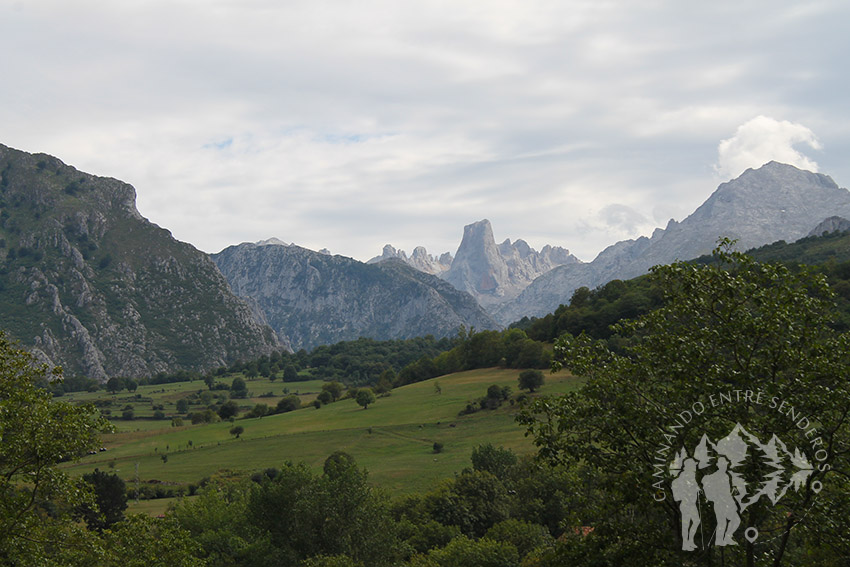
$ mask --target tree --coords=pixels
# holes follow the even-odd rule
[[[526,389],[533,393],[536,389],[541,387],[544,383],[544,374],[539,370],[526,370],[521,372],[518,380],[519,388],[524,390]]]
[[[5,333],[0,332],[0,484],[0,564],[35,564],[42,560],[46,563],[47,543],[41,535],[62,520],[46,518],[38,509],[39,503],[54,499],[74,506],[93,501],[89,492],[83,490],[57,466],[61,461],[75,460],[100,446],[99,433],[111,430],[109,423],[92,406],[79,406],[52,400],[49,391],[36,385],[61,379],[61,371],[57,368],[50,372],[46,365],[40,365],[33,356],[10,342]]]
[[[301,407],[301,403],[300,398],[296,395],[289,395],[282,398],[278,403],[276,407],[277,413],[285,413],[291,411],[297,410]]]
[[[519,418],[530,430],[543,458],[572,467],[576,515],[595,528],[594,537],[573,540],[562,559],[567,564],[585,565],[591,545],[597,557],[602,548],[610,563],[676,565],[697,560],[680,536],[684,508],[673,498],[672,480],[687,470],[682,458],[698,458],[709,466],[704,474],[725,469],[710,444],[745,430],[749,455],[735,469],[752,486],[766,486],[764,465],[753,439],[763,442],[776,438],[795,454],[779,468],[806,461],[811,468],[775,502],[761,497],[734,505],[748,536],[737,535],[737,546],[716,547],[711,537],[701,555],[708,565],[723,556],[726,563],[754,565],[758,556],[771,557],[772,565],[797,564],[814,554],[840,557],[848,550],[841,534],[850,529],[847,517],[834,515],[846,502],[850,485],[847,481],[850,403],[850,369],[847,358],[850,337],[834,332],[830,325],[835,312],[831,293],[823,277],[804,270],[793,271],[780,264],[762,264],[731,250],[731,243],[723,240],[710,265],[681,263],[653,268],[653,278],[664,292],[664,306],[636,319],[619,323],[614,331],[628,338],[621,353],[585,336],[564,336],[556,342],[553,370],[563,365],[588,381],[583,389],[554,400],[537,400]],[[715,528],[715,519],[703,513],[701,530],[710,535]]]
[[[512,544],[505,542],[498,542],[485,538],[478,540],[471,539],[465,536],[461,535],[450,542],[445,548],[433,550],[427,556],[435,567],[518,567],[520,563],[517,549]]]
[[[78,513],[91,529],[103,530],[124,519],[124,511],[127,507],[127,496],[125,482],[114,473],[110,474],[103,472],[96,468],[93,472],[82,475],[83,481],[91,485],[95,498],[94,506],[88,504],[84,504],[78,507]]]
[[[239,439],[242,433],[244,433],[244,427],[240,425],[239,425],[232,427],[229,431],[229,433]]]
[[[138,382],[131,378],[125,378],[124,381],[124,386],[129,392],[134,393],[138,388]]]
[[[504,480],[511,468],[517,464],[517,457],[511,450],[503,447],[495,447],[489,442],[473,449],[471,459],[474,470],[489,472],[501,480]]]
[[[376,399],[375,395],[370,388],[363,388],[358,391],[356,398],[356,402],[360,405],[365,409],[367,409],[368,405],[375,403]]]
[[[332,402],[340,399],[345,388],[344,385],[337,381],[332,381],[326,383],[322,385],[322,392],[328,392],[332,397]]]
[[[266,556],[275,558],[274,565],[299,565],[305,559],[319,555],[344,555],[362,564],[377,567],[397,564],[398,544],[395,527],[384,500],[378,496],[368,484],[366,473],[344,457],[328,460],[328,472],[317,477],[305,464],[285,464],[274,479],[264,481],[251,491],[248,506],[248,523],[263,533],[272,549]]]
[[[115,394],[123,389],[124,389],[124,382],[122,378],[118,377],[113,377],[108,380],[106,384],[106,388],[110,393]]]
[[[173,517],[154,518],[141,514],[134,514],[104,533],[103,549],[104,557],[82,564],[99,565],[106,567],[201,567],[207,564],[200,557],[200,548],[191,538],[189,532],[181,528]]]
[[[218,414],[221,419],[224,420],[237,416],[239,411],[239,406],[234,400],[230,400],[221,405],[218,411]]]
[[[293,382],[298,381],[299,377],[297,369],[293,365],[289,364],[284,368],[283,379],[284,382]]]
[[[247,386],[245,380],[239,377],[233,379],[231,386],[231,397],[236,398],[243,398],[247,397]]]
[[[330,392],[326,390],[322,390],[317,397],[318,401],[325,405],[332,403],[335,400]]]
[[[189,411],[189,401],[185,398],[180,398],[176,403],[176,409],[178,413],[185,414]]]

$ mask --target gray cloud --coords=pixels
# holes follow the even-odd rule
[[[799,139],[752,127],[753,117],[768,116],[817,133],[819,169],[847,185],[850,114],[840,92],[847,92],[843,63],[850,41],[840,28],[850,15],[846,2],[722,2],[708,3],[599,1],[397,2],[152,1],[136,2],[32,0],[16,3],[0,2],[0,66],[0,142],[26,150],[49,152],[86,171],[121,178],[137,187],[141,212],[179,237],[211,253],[233,243],[271,237],[367,259],[388,242],[409,250],[422,243],[432,252],[455,251],[464,224],[487,217],[500,238],[523,238],[538,248],[547,243],[565,246],[587,260],[614,240],[650,232],[656,217],[691,212],[735,168],[737,159],[754,148],[800,148],[816,138]],[[620,205],[635,213],[612,224],[605,221]],[[735,140],[724,155],[715,171],[720,140]]]

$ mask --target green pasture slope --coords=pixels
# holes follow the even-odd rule
[[[514,419],[518,407],[505,403],[497,410],[484,410],[465,416],[457,415],[469,402],[485,396],[488,385],[510,386],[516,394],[519,370],[483,369],[449,375],[397,388],[365,410],[349,398],[316,409],[311,406],[287,413],[259,418],[173,428],[169,422],[158,422],[161,428],[139,427],[143,421],[126,422],[138,427],[103,436],[105,450],[66,467],[75,475],[97,469],[117,472],[128,483],[134,482],[137,463],[141,482],[156,480],[171,484],[190,484],[223,471],[258,471],[290,461],[302,461],[319,471],[327,456],[337,450],[347,451],[369,472],[371,481],[394,494],[429,490],[437,482],[469,466],[471,450],[484,442],[505,446],[521,454],[533,452],[534,447]],[[566,373],[547,375],[541,394],[559,394],[578,387],[578,381]],[[198,382],[146,387],[165,395],[198,390]],[[313,383],[288,383],[289,390],[318,390]],[[235,425],[244,426],[244,433],[236,440],[228,431]],[[442,453],[433,452],[434,442],[443,443]],[[255,380],[248,387],[257,391]],[[152,397],[140,388],[143,397]]]

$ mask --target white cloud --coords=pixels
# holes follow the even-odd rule
[[[815,172],[819,171],[817,163],[797,149],[795,145],[804,145],[815,150],[821,150],[822,146],[813,132],[804,125],[787,121],[780,121],[766,116],[760,115],[739,126],[734,136],[721,141],[718,147],[718,161],[716,167],[718,174],[725,178],[734,178],[748,168],[757,168],[770,161],[777,161]]]
[[[850,109],[843,98],[849,76],[842,72],[850,38],[841,27],[850,17],[850,2],[822,0],[817,11],[800,12],[768,0],[737,3],[628,2],[624,0],[435,0],[431,2],[271,0],[150,0],[129,2],[45,0],[0,2],[0,51],[15,54],[0,61],[0,143],[30,151],[50,153],[86,172],[117,177],[136,186],[140,212],[202,250],[214,252],[229,244],[275,237],[366,259],[388,242],[409,251],[420,244],[435,252],[455,251],[464,224],[489,217],[498,233],[540,247],[547,243],[565,246],[587,260],[615,240],[652,233],[653,223],[688,214],[715,189],[713,165],[718,142],[754,115],[793,116],[815,129],[831,149],[817,160],[840,183],[850,181]],[[754,140],[769,139],[767,157],[804,165],[795,147],[817,142],[809,130],[792,125],[775,131],[742,129],[727,145],[717,169],[732,169],[744,153],[762,153]]]

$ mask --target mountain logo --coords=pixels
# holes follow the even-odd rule
[[[728,435],[714,443],[705,434],[690,455],[684,446],[669,464],[669,471],[672,476],[671,491],[681,513],[682,550],[689,551],[698,549],[695,541],[704,511],[701,505],[703,501],[710,503],[716,520],[714,542],[716,546],[738,545],[734,538],[741,524],[741,513],[762,498],[767,498],[773,506],[786,495],[789,489],[800,491],[815,470],[813,466],[797,447],[792,451],[775,434],[765,443],[737,423]],[[744,537],[752,543],[758,538],[758,529],[749,526],[744,532]],[[819,481],[813,481],[811,489],[817,493],[823,488]]]

